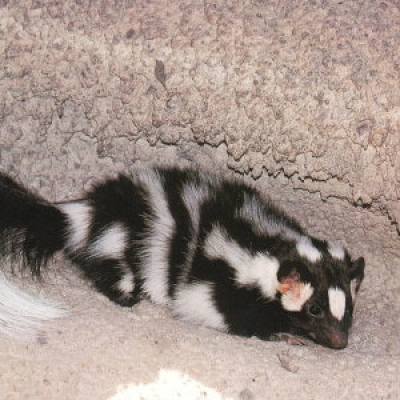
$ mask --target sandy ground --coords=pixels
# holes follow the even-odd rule
[[[242,400],[261,399],[328,399],[398,399],[400,394],[399,385],[399,305],[397,293],[389,291],[385,293],[362,290],[357,307],[357,315],[348,348],[338,351],[327,349],[310,342],[303,346],[292,346],[284,342],[264,342],[254,338],[240,338],[173,319],[167,309],[144,301],[131,309],[125,309],[113,304],[92,289],[68,264],[57,260],[55,268],[48,272],[44,284],[34,284],[28,278],[24,288],[40,295],[57,300],[70,310],[69,316],[48,324],[28,341],[7,340],[0,343],[0,399],[102,399],[106,400],[167,399],[238,399]]]

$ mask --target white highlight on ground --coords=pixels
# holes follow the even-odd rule
[[[178,399],[191,400],[233,400],[232,398],[223,396],[215,390],[206,386],[199,382],[193,379],[189,376],[178,371],[161,369],[158,378],[153,382],[145,384],[142,383],[119,386],[116,394],[106,400],[174,400]]]

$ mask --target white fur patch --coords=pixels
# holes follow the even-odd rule
[[[88,238],[90,224],[92,219],[92,209],[87,203],[83,202],[72,202],[59,205],[61,211],[67,214],[68,220],[68,228],[67,247],[72,251],[77,251],[81,249],[86,246]]]
[[[296,247],[298,252],[300,256],[307,258],[310,262],[315,262],[320,260],[322,256],[320,252],[312,243],[311,239],[305,236],[302,236],[297,242]]]
[[[259,253],[254,256],[244,249],[226,235],[228,234],[219,227],[215,227],[206,239],[204,247],[206,255],[211,258],[219,258],[225,260],[236,272],[236,281],[242,285],[257,285],[265,296],[271,298],[275,297],[279,284],[277,277],[277,273],[279,268],[279,263],[277,259],[262,253]]]
[[[290,290],[284,293],[281,298],[281,303],[283,307],[288,311],[296,312],[300,311],[304,305],[311,297],[314,291],[314,289],[310,283],[302,283],[300,282],[295,284],[295,286]]]
[[[200,221],[200,210],[201,206],[210,195],[209,188],[205,182],[202,182],[198,184],[189,183],[184,186],[182,193],[182,198],[188,210],[191,219],[192,229],[192,237],[189,243],[185,264],[181,266],[181,278],[183,282],[186,278],[196,250],[197,237],[198,237]]]
[[[7,337],[18,339],[30,338],[38,329],[43,328],[43,322],[52,319],[60,317],[68,313],[56,305],[50,302],[28,294],[14,286],[9,282],[4,275],[0,273],[0,338]]]
[[[203,202],[209,197],[209,192],[208,188],[204,183],[201,187],[200,185],[187,184],[184,188],[182,196],[184,202],[189,211],[191,217],[194,225],[197,230],[199,224],[200,218],[200,207]]]
[[[198,283],[179,286],[176,292],[175,299],[172,305],[174,314],[180,319],[203,325],[224,331],[227,327],[224,321],[223,315],[217,310],[212,297],[212,286],[204,283]]]
[[[131,271],[127,270],[126,270],[123,276],[120,280],[117,285],[119,290],[124,294],[127,295],[131,295],[132,291],[133,291],[135,286],[134,283],[134,277]]]
[[[340,321],[343,317],[345,313],[346,303],[346,297],[344,292],[340,289],[336,287],[334,288],[329,288],[328,293],[330,311],[333,316]]]
[[[175,229],[175,222],[169,210],[168,204],[159,173],[154,170],[142,170],[137,177],[140,184],[144,185],[149,194],[149,202],[154,216],[148,222],[150,226],[149,230],[144,241],[144,245],[145,249],[142,254],[144,283],[143,284],[144,289],[154,302],[161,304],[167,304],[169,300],[168,297],[168,280],[170,240]]]
[[[102,257],[121,258],[123,257],[127,242],[127,232],[124,226],[119,223],[117,223],[106,229],[98,238],[97,237],[90,247],[89,254],[98,257]]]
[[[242,218],[250,223],[255,231],[260,234],[266,234],[270,236],[281,236],[289,240],[294,240],[298,239],[302,236],[286,224],[285,221],[271,214],[265,209],[265,205],[256,197],[245,194],[243,205],[236,215],[241,218]]]
[[[338,260],[342,260],[342,262],[345,258],[345,252],[344,247],[337,243],[329,243],[328,247],[328,251],[332,257]]]
[[[357,295],[357,290],[356,292],[357,284],[358,284],[357,279],[352,279],[350,283],[350,291],[353,304],[354,306]]]

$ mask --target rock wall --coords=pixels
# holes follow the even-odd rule
[[[194,163],[213,169],[232,170],[256,180],[315,233],[346,242],[355,253],[367,253],[380,259],[393,272],[398,273],[400,204],[400,72],[400,11],[397,1],[340,2],[323,0],[303,2],[281,1],[134,1],[106,0],[94,2],[88,0],[46,1],[35,0],[23,2],[0,0],[0,167],[55,200],[76,196],[97,177],[143,163],[165,162]],[[392,280],[385,278],[392,287],[398,285]]]

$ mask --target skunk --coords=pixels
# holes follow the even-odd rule
[[[63,252],[66,258],[79,266],[83,273],[101,293],[120,305],[130,307],[145,297],[156,303],[169,306],[173,314],[178,318],[234,334],[268,339],[281,332],[305,336],[324,346],[339,349],[346,347],[357,293],[364,277],[364,258],[352,260],[347,250],[339,245],[312,237],[293,219],[289,217],[253,186],[240,180],[189,169],[152,167],[138,170],[99,182],[80,199],[53,204],[26,189],[6,174],[0,174],[0,249],[3,256],[19,258],[36,276],[56,252]],[[11,329],[17,323],[7,310],[15,306],[15,296],[22,297],[20,292],[12,293],[2,277],[0,281],[0,324]],[[53,310],[46,304],[40,304],[39,318],[53,317]],[[35,299],[25,298],[20,310],[25,318],[29,316],[28,306]]]

